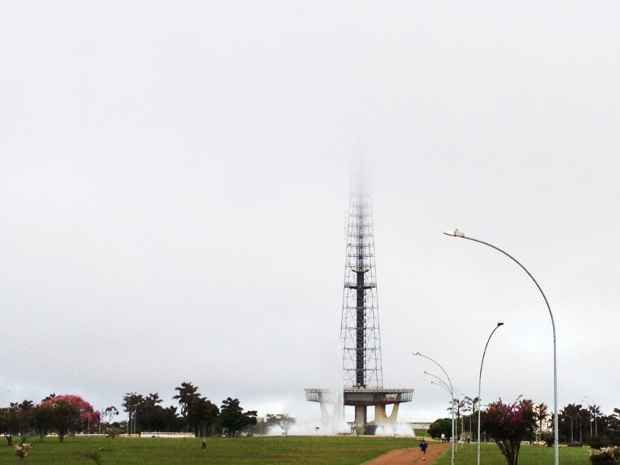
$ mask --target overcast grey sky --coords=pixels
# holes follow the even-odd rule
[[[402,411],[405,419],[432,419],[445,413],[445,396],[422,376],[427,365],[409,355],[419,349],[444,362],[463,395],[475,394],[479,359],[486,336],[498,320],[506,321],[488,353],[484,389],[486,398],[526,396],[552,403],[551,325],[542,300],[524,274],[499,254],[471,243],[443,238],[440,232],[454,226],[509,249],[532,270],[547,291],[558,321],[561,402],[599,403],[607,411],[618,406],[618,283],[620,259],[618,201],[620,5],[612,1],[488,2],[426,1],[4,2],[0,19],[0,404],[22,397],[39,399],[51,392],[82,394],[99,407],[119,403],[125,391],[158,392],[169,399],[176,384],[189,378],[216,402],[231,394],[261,412],[284,410],[301,417],[318,416],[318,405],[305,403],[302,388],[327,384],[337,355],[342,280],[344,228],[350,160],[363,153],[372,171],[385,384],[416,387],[415,402]]]

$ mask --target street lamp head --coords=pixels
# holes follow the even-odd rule
[[[420,356],[423,355],[419,352],[414,352],[413,355],[416,356]]]
[[[503,326],[504,324],[504,322],[498,322],[497,325],[497,327]]]
[[[442,234],[452,237],[459,238],[466,238],[465,233],[457,228],[455,228],[455,229],[451,231],[447,231]]]

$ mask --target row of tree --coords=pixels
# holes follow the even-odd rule
[[[602,413],[600,407],[596,405],[592,405],[585,407],[580,404],[571,403],[567,405],[560,411],[559,418],[559,430],[561,438],[566,442],[573,443],[589,443],[594,445],[603,444],[609,444],[620,445],[620,409],[616,408],[609,414]]]
[[[100,411],[95,411],[91,404],[76,395],[50,395],[37,404],[27,400],[20,403],[11,403],[8,408],[0,409],[0,433],[5,433],[10,440],[10,435],[26,435],[35,434],[43,436],[49,433],[57,433],[61,442],[68,433],[83,433],[106,432],[114,435],[123,432],[135,434],[143,432],[190,432],[201,437],[214,434],[223,434],[229,436],[237,436],[242,432],[254,428],[257,422],[257,411],[247,411],[243,409],[238,399],[229,397],[222,401],[219,407],[200,394],[198,387],[189,382],[184,382],[175,388],[176,394],[173,398],[179,406],[162,406],[163,400],[158,393],[140,394],[132,391],[124,396],[122,406],[128,415],[128,420],[122,422],[114,421],[120,411],[114,406],[110,406]]]
[[[242,408],[238,399],[229,397],[223,400],[219,408],[199,392],[199,387],[189,382],[184,382],[175,388],[176,394],[173,398],[178,404],[178,408],[174,406],[163,407],[163,402],[158,393],[142,394],[131,392],[124,396],[122,405],[129,418],[126,426],[129,433],[138,433],[146,431],[179,432],[191,432],[201,437],[213,434],[224,434],[230,436],[235,436],[256,424],[257,411],[246,411]]]
[[[87,432],[97,428],[100,422],[100,413],[94,410],[92,405],[79,396],[71,395],[58,395],[52,394],[37,404],[28,400],[18,403],[11,403],[8,408],[0,409],[0,432],[7,434],[7,439],[11,442],[11,435],[24,435],[34,433],[43,436],[51,432],[56,432],[62,442],[66,434],[70,432]]]
[[[585,406],[571,402],[559,411],[559,434],[561,442],[571,444],[586,443],[595,445],[602,444],[620,444],[620,409],[615,409],[608,415],[603,413],[600,406],[596,405]],[[455,399],[454,406],[456,437],[462,440],[477,440],[477,398],[466,397],[462,399]],[[532,434],[527,440],[552,440],[553,420],[553,413],[545,403],[531,404],[533,424]],[[448,417],[438,420],[431,425],[430,434],[435,437],[440,437],[442,433],[447,437],[451,437],[451,421]],[[484,426],[487,410],[481,411],[483,438],[486,431]],[[450,413],[453,408],[449,408]]]

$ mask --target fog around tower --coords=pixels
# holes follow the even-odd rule
[[[372,186],[385,385],[416,387],[415,402],[402,406],[401,419],[430,420],[446,414],[447,398],[422,373],[432,368],[410,354],[420,350],[443,362],[463,396],[475,394],[479,360],[486,337],[498,320],[505,322],[486,355],[484,398],[524,396],[552,402],[551,325],[541,298],[521,270],[492,251],[441,235],[453,226],[506,248],[528,266],[547,292],[558,321],[560,403],[599,403],[606,412],[618,406],[618,279],[620,255],[617,203],[619,77],[617,3],[523,2],[508,5],[483,2],[293,2],[261,2],[39,2],[6,4],[0,20],[0,258],[0,405],[24,398],[39,400],[51,392],[82,394],[97,406],[119,405],[124,392],[158,392],[171,402],[174,386],[191,379],[216,404],[229,395],[240,398],[244,407],[308,418],[318,416],[317,406],[304,401],[304,387],[330,385],[338,377],[345,224],[352,159],[363,151]]]

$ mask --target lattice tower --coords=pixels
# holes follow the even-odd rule
[[[380,328],[378,303],[375,256],[373,218],[370,198],[361,185],[351,192],[346,229],[346,246],[341,331],[343,354],[343,373],[345,386],[364,388],[382,387],[383,379]]]

